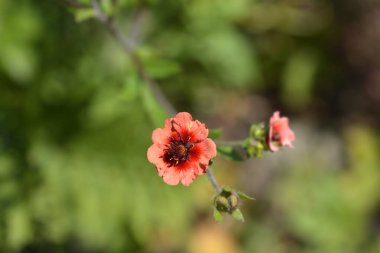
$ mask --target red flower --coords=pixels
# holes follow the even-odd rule
[[[176,185],[180,182],[187,187],[199,175],[205,174],[207,168],[210,160],[216,156],[216,145],[211,139],[207,138],[208,134],[208,130],[206,126],[197,120],[193,120],[191,115],[186,112],[180,112],[175,117],[165,120],[164,128],[158,128],[153,131],[152,136],[153,143],[149,148],[147,152],[147,157],[149,161],[156,166],[159,176],[163,177],[164,182],[170,185]]]
[[[276,111],[270,119],[269,126],[269,133],[267,137],[267,142],[271,151],[276,151],[282,146],[287,146],[293,148],[292,142],[295,140],[295,134],[290,128],[288,124],[288,118],[286,117],[280,117],[280,112]]]

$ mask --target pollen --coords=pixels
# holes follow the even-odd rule
[[[182,157],[186,155],[187,151],[186,147],[183,145],[178,145],[177,150],[179,156]]]

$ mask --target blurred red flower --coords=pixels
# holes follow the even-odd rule
[[[267,143],[271,151],[276,151],[282,146],[287,146],[293,148],[292,142],[295,140],[295,136],[294,132],[290,129],[288,119],[287,117],[280,117],[280,112],[276,111],[270,119],[269,126],[269,132],[267,138]]]
[[[186,112],[180,112],[175,117],[165,120],[164,128],[158,128],[153,131],[152,136],[153,143],[149,148],[147,152],[147,157],[149,161],[156,166],[159,176],[163,178],[164,182],[170,185],[177,185],[180,181],[184,186],[189,186],[196,177],[205,173],[211,159],[216,156],[216,144],[208,137],[208,131],[207,126],[197,120],[193,120],[191,115]]]

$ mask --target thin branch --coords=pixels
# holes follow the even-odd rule
[[[146,72],[140,59],[135,52],[135,49],[137,46],[135,42],[125,36],[112,18],[103,13],[102,9],[97,0],[92,0],[92,5],[95,11],[96,19],[103,24],[110,33],[123,49],[130,58],[140,77],[144,80],[152,94],[154,95],[158,102],[165,110],[170,116],[175,116],[176,112],[174,108],[162,92],[158,87],[157,83],[152,79],[149,76]]]
[[[98,1],[96,0],[92,0],[92,5],[95,12],[95,16],[97,20],[104,24],[107,29],[122,47],[129,56],[135,58],[135,56],[133,56],[134,52],[136,46],[134,42],[126,37],[117,26],[113,18],[110,17],[105,14],[104,14]]]
[[[245,140],[228,141],[225,141],[215,140],[215,143],[219,146],[231,146],[238,147],[243,145],[241,144],[243,144]]]
[[[137,54],[135,54],[135,48],[137,47],[137,43],[130,39],[125,36],[112,18],[106,15],[102,10],[97,0],[92,0],[92,5],[95,11],[96,19],[103,24],[110,33],[123,49],[130,58],[134,66],[138,72],[140,76],[146,83],[148,87],[156,99],[169,115],[175,115],[176,111],[172,105],[161,91],[156,82],[147,74],[141,61]],[[221,189],[218,184],[212,172],[210,166],[206,171],[209,179],[217,194],[221,193]],[[138,31],[134,31],[135,33]]]

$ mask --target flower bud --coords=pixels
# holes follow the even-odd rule
[[[258,124],[253,124],[250,129],[250,137],[256,140],[265,140],[266,132],[265,125],[262,123]]]
[[[227,212],[231,214],[235,209],[237,209],[240,203],[240,199],[237,193],[233,191],[228,188],[226,188],[214,198],[214,204],[217,210],[221,212]]]
[[[230,208],[230,205],[228,199],[226,197],[219,195],[215,198],[215,205],[218,211],[223,212],[228,212]]]
[[[239,198],[238,196],[235,192],[231,192],[233,193],[229,196],[228,201],[229,199],[230,211],[231,211],[235,210],[238,206],[240,201],[239,202]]]

